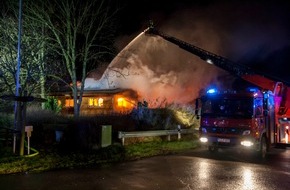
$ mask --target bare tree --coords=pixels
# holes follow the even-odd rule
[[[35,95],[39,94],[40,84],[41,78],[45,76],[44,74],[43,55],[43,44],[45,39],[37,28],[31,26],[29,22],[24,22],[23,26],[22,45],[21,52],[22,58],[21,56],[20,80],[21,88],[19,93],[20,97],[24,95],[24,91],[28,95]],[[16,80],[15,78],[17,70],[16,64],[17,56],[17,50],[16,46],[17,42],[17,34],[18,26],[17,15],[1,15],[0,22],[0,39],[0,85],[2,94],[7,94],[14,95],[15,91]]]
[[[93,68],[91,66],[101,61],[104,57],[112,52],[111,44],[113,43],[114,31],[114,17],[118,10],[117,5],[116,8],[112,7],[113,4],[107,0],[86,0],[82,1],[76,0],[52,0],[48,1],[41,1],[42,3],[35,6],[34,0],[30,7],[29,11],[33,16],[30,18],[41,24],[44,24],[51,34],[50,39],[50,46],[54,48],[55,52],[63,58],[63,62],[69,75],[70,81],[62,80],[71,88],[74,100],[74,115],[78,118],[84,90],[84,82],[88,72]]]
[[[45,80],[44,59],[44,49],[43,44],[45,44],[45,37],[41,32],[41,28],[34,25],[26,19],[22,20],[21,30],[23,31],[21,39],[21,63],[19,68],[17,62],[18,52],[17,45],[19,41],[18,36],[18,21],[17,8],[16,4],[11,4],[11,5],[2,10],[0,18],[0,61],[0,81],[1,93],[7,95],[1,97],[17,101],[15,112],[15,126],[17,130],[21,132],[20,143],[20,155],[24,155],[24,134],[25,136],[24,128],[25,124],[26,102],[31,100],[32,102],[31,95],[38,96],[41,90],[39,89],[44,89]],[[16,86],[21,87],[19,88],[19,93],[15,93]],[[19,75],[19,86],[17,85],[18,73]]]

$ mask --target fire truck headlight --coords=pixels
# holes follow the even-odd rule
[[[203,144],[204,143],[208,142],[208,138],[204,137],[201,137],[200,140]]]
[[[243,131],[242,135],[250,135],[251,131],[250,130],[247,130]]]
[[[248,140],[243,140],[245,141],[241,141],[241,145],[248,147],[252,146],[255,144],[253,142]]]

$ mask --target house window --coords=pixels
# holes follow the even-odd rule
[[[94,98],[90,98],[89,97],[88,102],[89,107],[102,107],[103,105],[103,98],[98,98],[100,99]]]
[[[98,104],[101,108],[103,106],[103,102],[104,102],[103,98],[99,98],[98,100]]]
[[[88,103],[88,104],[90,107],[95,106],[96,106],[97,102],[96,104],[97,100],[94,98],[89,98]]]
[[[126,102],[124,98],[119,98],[118,97],[117,102],[118,107],[126,107]]]
[[[73,107],[74,106],[74,102],[73,99],[66,99],[65,102],[65,107]]]

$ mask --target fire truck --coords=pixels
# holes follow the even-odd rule
[[[283,80],[278,80],[273,76],[258,72],[243,64],[233,62],[224,57],[215,54],[176,38],[163,33],[157,29],[151,24],[144,32],[145,34],[158,36],[197,56],[208,63],[212,64],[226,71],[249,84],[242,88],[230,89],[220,89],[210,88],[200,97],[196,101],[196,115],[200,122],[199,132],[200,136],[200,142],[207,146],[208,150],[215,153],[220,148],[233,148],[238,151],[249,150],[261,158],[265,158],[268,152],[273,148],[288,146],[288,125],[290,125],[290,95],[289,84]]]

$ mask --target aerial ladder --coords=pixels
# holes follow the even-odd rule
[[[176,38],[172,36],[165,34],[155,28],[151,21],[149,27],[144,31],[145,35],[159,36],[165,40],[174,44],[186,51],[191,53],[210,64],[212,64],[243,80],[252,84],[258,87],[263,91],[271,91],[275,96],[275,124],[276,130],[275,132],[277,137],[274,141],[279,144],[279,138],[280,138],[278,133],[279,127],[284,126],[284,127],[290,125],[290,93],[289,82],[284,81],[275,76],[257,71],[243,64],[237,63],[230,60],[226,58],[203,49]]]

